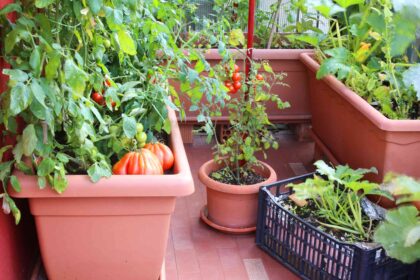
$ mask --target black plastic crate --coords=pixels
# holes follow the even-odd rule
[[[274,258],[279,261],[303,279],[340,279],[363,280],[372,279],[376,280],[405,279],[420,279],[420,262],[409,266],[387,256],[382,247],[365,248],[360,244],[352,244],[340,241],[313,226],[279,205],[278,201],[285,198],[292,193],[290,189],[283,187],[290,183],[298,183],[312,177],[315,173],[310,173],[302,176],[280,181],[270,185],[262,187],[259,192],[259,203],[256,242],[258,246]]]

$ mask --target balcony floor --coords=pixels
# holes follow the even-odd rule
[[[185,144],[196,188],[195,193],[191,196],[178,199],[175,211],[172,220],[166,260],[166,272],[167,280],[223,279],[236,280],[243,280],[247,279],[254,280],[277,279],[281,280],[300,279],[256,246],[254,242],[255,234],[251,234],[238,236],[221,233],[212,229],[200,221],[199,217],[200,209],[205,205],[206,197],[205,188],[198,179],[197,175],[199,167],[206,161],[211,159],[211,145],[206,144],[202,139],[196,136],[193,144]],[[311,163],[314,153],[314,144],[310,142],[297,142],[293,134],[286,132],[276,133],[279,140],[280,148],[269,152],[267,162],[276,170],[278,179],[286,178],[304,173],[311,168]]]

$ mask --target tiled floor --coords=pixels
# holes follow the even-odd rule
[[[211,147],[196,137],[193,144],[186,144],[186,148],[195,183],[196,190],[193,195],[178,199],[174,215],[173,215],[166,259],[166,272],[167,280],[223,279],[232,280],[264,280],[268,279],[279,280],[298,279],[295,275],[262,251],[254,243],[255,234],[238,236],[230,235],[215,231],[200,221],[199,216],[200,210],[205,204],[206,199],[205,188],[197,178],[197,172],[202,163],[211,159]],[[311,168],[314,145],[310,142],[296,142],[292,134],[283,132],[278,135],[280,146],[279,150],[270,152],[267,161],[276,171],[279,179],[285,178],[303,173]]]

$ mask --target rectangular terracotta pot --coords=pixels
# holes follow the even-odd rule
[[[43,263],[49,280],[76,279],[82,280],[95,279],[143,279],[147,280],[158,279],[164,260],[171,215],[174,209],[176,197],[188,195],[194,192],[193,181],[176,118],[175,113],[170,111],[172,130],[170,137],[170,144],[175,156],[174,174],[164,175],[114,175],[107,179],[102,179],[97,183],[92,183],[87,175],[68,175],[69,187],[63,194],[59,195],[49,188],[39,190],[36,177],[18,174],[23,190],[19,193],[10,191],[15,198],[29,198],[31,212],[35,219]]]
[[[358,95],[333,76],[328,76],[320,80],[316,80],[316,73],[320,66],[310,53],[304,53],[300,55],[301,60],[306,66],[308,70],[310,104],[312,117],[312,127],[315,138],[328,149],[330,153],[339,163],[348,164],[354,168],[369,168],[373,166],[377,168],[379,173],[377,176],[370,176],[370,179],[380,181],[387,172],[392,171],[420,178],[419,158],[420,154],[420,120],[394,120],[388,119]]]
[[[275,104],[269,104],[267,110],[270,120],[274,122],[309,122],[311,118],[309,104],[309,88],[306,77],[306,69],[304,65],[299,59],[299,54],[312,51],[305,49],[254,49],[253,54],[254,60],[259,61],[265,60],[269,62],[275,73],[285,72],[287,75],[283,81],[291,87],[286,87],[277,85],[272,88],[272,92],[278,95],[284,101],[288,101],[292,107],[282,110],[277,109]],[[206,60],[213,66],[221,62],[221,58],[217,49],[210,49],[205,55]],[[245,68],[243,61],[246,55],[246,50],[229,50],[236,57],[238,66],[240,66],[243,77]],[[191,123],[196,123],[197,112],[189,112],[186,110],[186,122]],[[222,121],[226,121],[228,117],[227,111],[225,110],[222,117],[214,118]],[[181,101],[186,105],[186,109],[188,109],[190,105],[189,101],[181,97]],[[175,82],[171,82],[177,89],[179,85]]]

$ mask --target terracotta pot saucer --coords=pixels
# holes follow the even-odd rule
[[[207,205],[204,205],[200,212],[200,217],[203,222],[209,226],[217,230],[225,233],[234,234],[244,234],[251,233],[256,231],[256,227],[240,228],[231,228],[219,225],[215,223],[209,219],[208,214]]]

